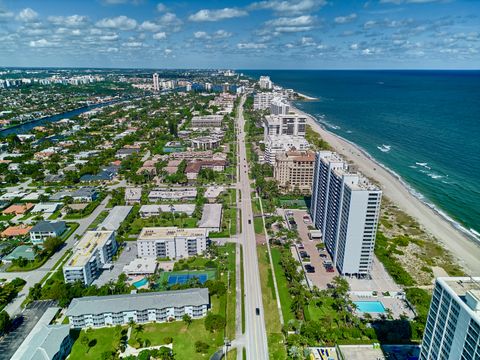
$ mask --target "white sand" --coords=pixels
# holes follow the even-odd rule
[[[308,122],[312,127],[326,141],[340,154],[346,159],[355,163],[363,174],[379,183],[385,196],[395,203],[401,210],[413,217],[429,232],[442,243],[447,250],[451,252],[453,256],[457,258],[458,262],[470,276],[480,276],[480,244],[476,243],[472,240],[468,238],[445,219],[410,193],[406,186],[390,172],[384,168],[377,162],[369,157],[355,145],[328,131],[307,114],[302,112],[309,118]]]

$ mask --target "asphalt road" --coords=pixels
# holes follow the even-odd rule
[[[246,328],[245,337],[245,344],[247,355],[247,359],[264,360],[268,359],[268,348],[262,299],[262,293],[260,280],[256,247],[256,241],[253,223],[253,212],[251,202],[251,189],[249,177],[248,178],[249,168],[246,159],[245,133],[244,129],[245,121],[243,115],[243,104],[245,100],[245,96],[243,96],[238,109],[238,132],[237,137],[239,144],[239,165],[240,169],[239,186],[242,196],[242,200],[240,204],[241,213],[242,231],[239,238],[243,241],[244,253],[245,309]],[[257,309],[260,311],[257,316]]]

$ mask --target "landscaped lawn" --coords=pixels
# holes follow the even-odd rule
[[[286,359],[287,356],[285,348],[283,344],[283,338],[280,320],[278,310],[276,304],[275,292],[274,292],[272,276],[269,263],[267,249],[265,245],[257,246],[257,253],[259,265],[262,292],[262,296],[264,308],[264,315],[266,326],[269,353],[270,355],[270,359]]]
[[[287,323],[295,318],[290,309],[291,303],[291,297],[288,291],[288,287],[287,280],[284,273],[283,269],[280,264],[281,256],[280,249],[273,247],[271,249],[272,258],[277,284],[281,305],[284,322]]]
[[[133,329],[132,335],[129,341],[130,345],[135,346],[138,344],[137,339],[139,338],[143,341],[148,340],[151,342],[151,346],[166,344],[164,339],[168,337],[173,338],[173,349],[176,359],[185,359],[189,360],[200,359],[208,359],[223,343],[223,339],[216,334],[208,332],[205,328],[203,319],[195,320],[188,326],[182,321],[178,321],[170,323],[153,323],[145,324],[142,332],[138,333]],[[208,356],[200,354],[195,351],[195,341],[201,341],[210,345]]]
[[[103,353],[116,351],[120,344],[120,339],[121,335],[117,328],[111,327],[102,328],[88,331],[88,337],[92,346],[90,347],[81,343],[81,342],[78,338],[73,345],[71,353],[69,357],[70,360],[86,360],[90,359],[95,360],[101,359]]]
[[[254,230],[256,234],[263,234],[264,232],[264,226],[262,217],[255,217],[254,220]]]

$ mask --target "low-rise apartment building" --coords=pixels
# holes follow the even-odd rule
[[[312,188],[315,160],[315,153],[312,151],[286,151],[288,152],[277,153],[274,170],[274,177],[281,189],[288,192],[297,191],[304,193],[310,193]]]
[[[197,195],[197,189],[194,187],[186,187],[178,188],[170,187],[168,188],[160,188],[150,191],[148,198],[150,202],[153,202],[165,200],[181,201],[191,200],[195,200]]]
[[[147,227],[142,229],[137,240],[138,257],[168,258],[172,259],[187,258],[191,256],[202,254],[206,249],[208,233],[208,229],[194,228],[160,227]]]
[[[209,293],[208,288],[193,288],[185,290],[157,292],[104,296],[96,296],[77,298],[73,299],[66,313],[73,328],[98,327],[121,325],[125,325],[133,321],[134,323],[163,322],[171,320],[181,320],[186,313],[194,319],[205,317],[210,306]]]
[[[38,245],[43,243],[45,239],[54,237],[58,237],[62,235],[67,229],[65,221],[57,221],[53,222],[47,221],[39,221],[29,232],[31,242],[35,245]]]
[[[63,267],[63,271],[65,282],[73,283],[79,281],[89,286],[98,276],[100,272],[105,265],[111,262],[113,257],[116,253],[118,247],[115,238],[114,231],[87,231],[74,249],[73,255],[67,263]]]
[[[221,127],[222,125],[223,116],[221,115],[204,115],[202,116],[193,116],[191,122],[191,127],[196,128],[206,128],[217,127]]]

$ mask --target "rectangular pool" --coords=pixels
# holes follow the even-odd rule
[[[364,313],[385,313],[385,308],[382,303],[383,302],[377,301],[354,301],[356,302],[352,302],[357,306],[357,311]]]

